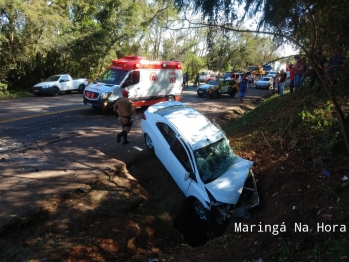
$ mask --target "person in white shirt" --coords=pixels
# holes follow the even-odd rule
[[[248,76],[248,87],[251,88],[253,84],[253,75],[250,73]]]

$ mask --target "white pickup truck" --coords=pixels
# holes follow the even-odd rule
[[[203,71],[199,73],[199,82],[208,82],[210,80],[215,79],[216,75],[213,71]]]
[[[85,88],[88,84],[88,82],[87,78],[85,78],[73,79],[70,75],[66,74],[58,74],[60,75],[55,75],[51,76],[44,81],[33,86],[33,92],[37,95],[47,95],[58,96],[61,92],[65,92],[78,91],[79,93],[83,93]]]

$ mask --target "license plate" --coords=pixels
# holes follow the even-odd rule
[[[203,93],[203,91],[198,91],[199,93]]]
[[[92,108],[92,103],[87,102],[86,105],[91,106]]]

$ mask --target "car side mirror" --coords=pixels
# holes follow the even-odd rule
[[[188,180],[190,176],[190,172],[186,172],[184,177],[184,181]]]

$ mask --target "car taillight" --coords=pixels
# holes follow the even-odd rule
[[[146,120],[146,116],[143,112],[142,117],[143,118],[141,119]]]

